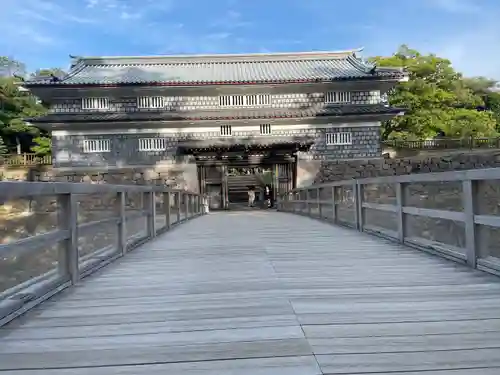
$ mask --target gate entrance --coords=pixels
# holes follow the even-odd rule
[[[274,202],[280,194],[295,188],[295,181],[294,177],[295,173],[296,163],[290,162],[288,163],[249,165],[245,165],[228,163],[211,165],[209,164],[202,164],[198,165],[198,175],[200,191],[203,194],[207,194],[209,198],[209,204],[211,209],[228,209],[247,206],[248,202],[248,191],[251,187],[255,192],[256,199],[255,203],[257,207],[264,207],[265,188],[269,186]]]
[[[228,146],[196,147],[183,148],[184,152],[196,157],[200,193],[208,195],[209,205],[212,210],[244,208],[248,206],[248,189],[253,188],[256,196],[255,207],[267,207],[264,197],[265,187],[269,187],[274,203],[279,195],[293,189],[296,185],[296,175],[297,159],[296,152],[311,147],[293,143],[284,145],[276,144],[265,146],[261,145],[243,146],[232,145]]]

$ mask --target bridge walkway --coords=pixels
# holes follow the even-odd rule
[[[495,276],[404,246],[346,228],[283,212],[249,211],[211,213],[188,222],[130,252],[0,329],[0,375],[167,374],[242,375],[384,374],[417,375],[491,375],[500,373],[500,280]]]

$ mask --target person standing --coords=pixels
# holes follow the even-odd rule
[[[203,197],[203,203],[204,213],[207,214],[209,213],[209,198],[207,194],[206,193]]]
[[[254,207],[255,197],[255,192],[253,187],[249,187],[248,190],[248,203],[249,207]]]
[[[266,184],[265,188],[264,197],[267,207],[267,208],[271,207],[271,190],[268,184],[267,186]]]

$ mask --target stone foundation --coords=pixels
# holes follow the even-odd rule
[[[469,152],[402,158],[386,158],[328,161],[310,160],[299,158],[297,170],[297,183],[299,187],[322,182],[395,175],[411,174],[500,167],[500,150],[473,153]],[[198,188],[196,164],[188,162],[157,167],[118,168],[107,170],[95,170],[87,169],[68,171],[61,171],[46,167],[26,169],[12,169],[0,170],[1,179],[8,181],[86,182],[92,183],[133,184],[145,185],[150,184],[169,186],[173,188],[187,189],[196,192]]]
[[[421,173],[427,173],[476,169],[500,167],[500,150],[481,153],[454,153],[445,155],[433,156],[426,156],[407,158],[398,158],[392,159],[388,158],[342,161],[322,162],[317,175],[314,179],[314,183],[319,183],[349,179],[353,179]]]
[[[184,163],[180,164],[172,164],[159,167],[146,167],[111,169],[107,170],[85,169],[76,169],[71,171],[67,170],[63,171],[46,167],[41,167],[25,169],[8,169],[0,171],[1,179],[5,181],[32,181],[55,182],[75,182],[120,184],[129,185],[160,185],[197,192],[198,190],[197,171],[195,163]]]

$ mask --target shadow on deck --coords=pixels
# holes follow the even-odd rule
[[[377,374],[491,375],[500,373],[500,280],[495,276],[373,236],[288,213],[265,211],[218,212],[189,221],[173,231],[156,238],[0,329],[0,373],[40,375],[162,374],[246,375]]]

